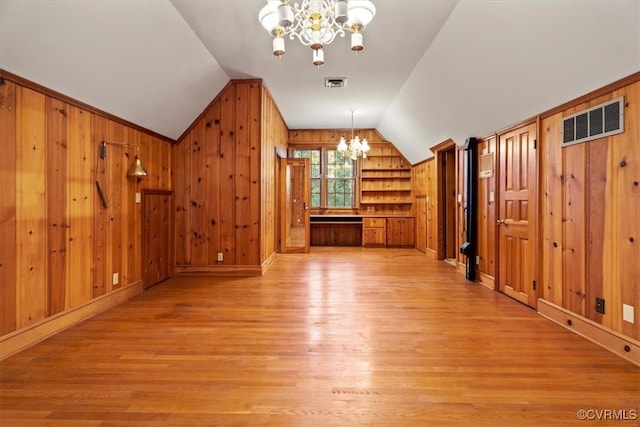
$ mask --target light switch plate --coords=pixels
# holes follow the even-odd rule
[[[462,203],[463,199],[463,198],[462,194],[458,194],[457,199],[458,203]]]
[[[141,194],[140,192],[136,192],[135,195],[135,202],[136,204],[140,204],[141,202]]]
[[[490,191],[489,194],[489,203],[493,203],[495,200],[495,193],[492,191]]]
[[[635,313],[634,306],[623,304],[623,319],[624,321],[629,323],[634,324]]]
[[[119,273],[113,273],[112,283],[113,285],[117,285],[119,282]]]

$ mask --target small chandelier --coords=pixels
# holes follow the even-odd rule
[[[288,36],[292,41],[296,37],[303,45],[311,47],[313,64],[319,67],[324,64],[323,46],[329,44],[338,36],[344,37],[346,31],[351,31],[351,49],[357,53],[364,49],[362,32],[375,16],[376,10],[370,0],[302,0],[301,4],[296,3],[292,7],[287,0],[267,0],[267,5],[262,8],[258,16],[260,23],[273,37],[273,54],[280,58],[285,52],[284,37]]]
[[[343,158],[349,158],[356,161],[358,157],[367,158],[366,153],[371,149],[366,138],[363,138],[361,142],[359,136],[354,136],[354,108],[351,111],[351,139],[348,144],[343,136],[341,136],[340,141],[337,147],[338,152],[342,155]]]

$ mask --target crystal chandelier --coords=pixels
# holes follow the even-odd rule
[[[370,0],[304,0],[291,6],[288,0],[267,0],[267,5],[262,8],[258,16],[260,23],[273,37],[273,54],[280,58],[285,52],[284,38],[288,36],[292,40],[296,37],[303,45],[311,47],[313,64],[319,67],[324,64],[324,45],[330,44],[338,35],[344,37],[346,31],[351,32],[351,49],[357,53],[364,49],[362,32],[375,16],[376,10]]]
[[[363,138],[361,142],[359,136],[354,136],[354,111],[352,108],[351,113],[351,139],[348,144],[343,135],[341,138],[339,143],[337,147],[338,152],[342,155],[343,158],[349,158],[352,160],[357,160],[358,157],[367,158],[366,153],[371,149],[366,138]]]

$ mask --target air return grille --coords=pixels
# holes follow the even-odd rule
[[[624,98],[620,97],[613,101],[599,105],[588,110],[566,117],[563,121],[562,146],[566,146],[584,142],[599,138],[624,132]]]

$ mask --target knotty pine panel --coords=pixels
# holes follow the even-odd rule
[[[603,295],[603,256],[602,251],[605,237],[604,232],[607,177],[608,142],[606,138],[590,141],[587,147],[587,166],[586,203],[588,221],[586,233],[588,237],[586,243],[585,281],[586,295]],[[590,298],[585,298],[585,316],[598,323],[602,323],[602,315],[595,311],[595,300]]]
[[[542,236],[540,275],[540,284],[543,288],[542,295],[544,299],[557,305],[563,306],[563,251],[562,247],[563,237],[563,182],[562,149],[559,142],[559,137],[562,127],[562,116],[558,114],[542,121],[542,135],[538,149],[540,153],[540,179],[542,190],[540,201],[540,210],[541,216],[540,225]]]
[[[563,190],[563,242],[562,246],[563,260],[563,275],[565,307],[577,314],[585,316],[585,245],[586,225],[585,216],[586,202],[585,195],[586,173],[585,169],[587,144],[577,144],[565,148],[563,154],[563,173],[564,177]]]
[[[204,199],[206,210],[205,221],[206,233],[208,237],[206,265],[214,265],[217,261],[218,242],[220,241],[220,228],[218,223],[220,214],[220,200],[218,191],[211,191],[212,183],[217,183],[220,179],[220,166],[221,162],[220,151],[220,103],[216,102],[205,114],[204,143],[205,169],[202,173],[209,190],[205,192]]]
[[[45,184],[46,156],[46,146],[45,139],[46,131],[45,96],[32,90],[19,86],[16,91],[16,139],[17,143],[16,162],[16,192],[17,284],[16,327],[20,328],[28,326],[45,318],[47,309],[47,291],[46,287],[47,265],[47,241]]]
[[[66,310],[66,301],[68,242],[68,234],[70,223],[67,214],[67,154],[69,142],[67,136],[67,124],[69,113],[69,106],[61,101],[47,96],[46,100],[47,140],[47,159],[46,180],[48,188],[46,193],[47,201],[47,217],[48,237],[47,241],[48,263],[47,273],[48,295],[48,315],[53,315]]]
[[[95,188],[97,197],[94,198],[93,219],[93,277],[92,279],[93,297],[98,297],[107,293],[107,267],[106,263],[107,253],[107,244],[106,239],[109,214],[98,194]],[[110,176],[106,161],[98,160],[98,154],[96,153],[93,158],[95,162],[95,186],[100,185],[106,198],[108,194],[108,187]],[[107,140],[107,119],[92,114],[92,139],[94,144],[100,145],[103,141]]]
[[[247,263],[251,265],[260,265],[262,262],[261,247],[260,243],[263,235],[261,225],[262,210],[261,189],[261,182],[263,173],[261,169],[261,161],[262,145],[261,130],[262,104],[261,100],[263,95],[262,84],[252,83],[248,83],[249,99],[248,112],[249,120],[247,124],[249,152],[249,241],[251,246],[248,255]],[[274,163],[271,168],[275,167]]]
[[[263,228],[261,222],[265,217],[275,226],[275,154],[276,142],[264,142],[272,121],[279,133],[279,146],[286,144],[286,126],[272,100],[265,102],[262,97],[270,96],[259,80],[238,80],[228,84],[183,136],[174,151],[174,170],[187,165],[186,173],[175,172],[174,185],[176,196],[176,264],[181,271],[215,271],[217,267],[252,266],[258,267],[275,252],[274,230]],[[223,253],[223,261],[216,260],[219,252]],[[271,199],[263,199],[265,188]],[[266,251],[264,241],[271,242]]]
[[[251,255],[253,251],[260,251],[255,242],[251,240],[251,214],[250,210],[251,180],[251,147],[252,143],[250,139],[249,126],[251,119],[249,106],[252,101],[249,92],[249,84],[237,84],[234,108],[234,116],[245,119],[235,121],[234,133],[236,140],[234,157],[235,163],[235,189],[234,202],[235,208],[234,229],[234,254],[235,264],[244,265],[258,265],[258,258]]]
[[[67,143],[67,183],[66,187],[67,195],[66,199],[67,219],[67,254],[65,297],[65,310],[91,300],[93,294],[92,289],[91,276],[92,252],[93,221],[92,220],[94,187],[92,183],[92,166],[93,160],[97,155],[97,150],[91,142],[91,113],[69,105],[68,112],[69,121]]]
[[[175,224],[175,232],[174,239],[175,245],[174,258],[176,265],[185,265],[191,263],[190,250],[190,218],[189,214],[190,202],[190,182],[189,177],[191,173],[190,154],[191,148],[190,139],[190,134],[187,134],[180,143],[173,146],[171,159],[172,163],[172,180],[174,190],[175,214],[174,218]],[[211,191],[216,190],[212,188]]]
[[[3,79],[0,83],[0,179],[2,185],[2,191],[0,191],[0,284],[0,336],[16,330],[16,319],[17,251],[16,233],[17,229],[16,216],[16,169],[16,86],[13,82]]]
[[[188,233],[191,259],[191,263],[195,265],[206,265],[207,259],[207,241],[208,239],[206,223],[206,214],[205,195],[207,191],[207,184],[204,180],[206,157],[204,149],[205,143],[204,139],[205,121],[203,120],[194,126],[184,143],[190,145],[190,161],[192,174],[189,176],[191,192],[189,204],[190,222],[191,227]]]
[[[220,242],[218,242],[218,251],[224,254],[223,265],[236,265],[235,254],[235,205],[235,156],[235,125],[234,108],[236,93],[236,84],[226,87],[220,99],[221,105],[220,174],[220,178],[213,189],[219,194],[220,204]]]
[[[640,338],[640,324],[638,317],[640,302],[638,255],[638,237],[640,233],[640,135],[638,128],[640,109],[640,82],[637,78],[606,94],[595,97],[543,118],[542,123],[541,181],[543,188],[540,211],[544,215],[539,227],[543,238],[541,276],[544,298],[572,312],[590,319],[626,336],[636,339]],[[562,118],[624,95],[625,103],[624,119],[626,128],[624,133],[560,149]],[[635,325],[622,320],[622,304],[635,306]],[[605,301],[605,315],[595,314],[594,303],[595,297],[603,297]],[[578,302],[576,292],[585,294]]]

